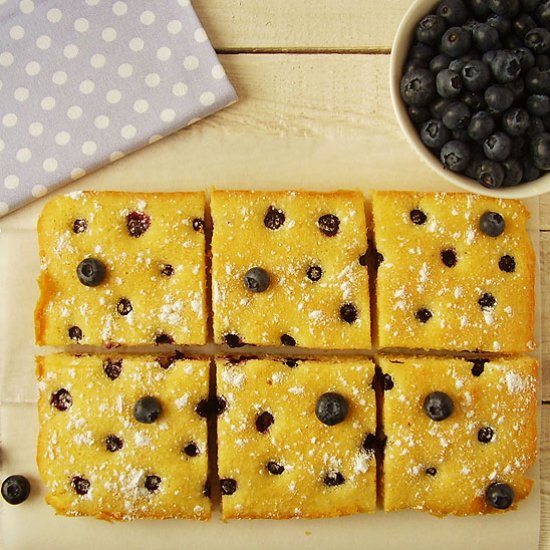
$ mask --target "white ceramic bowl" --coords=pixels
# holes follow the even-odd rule
[[[507,198],[524,198],[540,195],[550,191],[550,172],[536,180],[515,186],[496,189],[487,189],[476,181],[443,168],[439,160],[422,142],[415,128],[408,115],[407,108],[400,96],[400,82],[403,68],[411,44],[414,37],[416,25],[424,16],[432,12],[439,3],[439,0],[415,0],[407,11],[398,28],[392,47],[390,62],[390,87],[392,104],[400,126],[407,139],[422,160],[443,178],[467,191],[491,196]]]

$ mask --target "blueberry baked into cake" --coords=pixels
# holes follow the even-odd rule
[[[533,465],[536,455],[537,361],[529,357],[467,360],[442,357],[419,357],[399,355],[380,356],[379,363],[384,375],[383,416],[384,431],[387,437],[384,456],[383,503],[386,511],[410,508],[425,510],[437,515],[466,515],[496,512],[516,507],[517,502],[529,495],[533,482],[525,477],[525,472]]]
[[[324,517],[376,511],[376,460],[375,456],[376,402],[373,386],[374,365],[368,358],[325,358],[313,360],[278,359],[274,358],[237,360],[221,357],[217,362],[217,393],[225,405],[218,418],[218,466],[222,499],[222,514],[224,518],[263,518]]]
[[[431,193],[375,192],[373,198],[374,229],[379,264],[376,281],[376,296],[378,343],[381,348],[419,348],[458,351],[481,351],[507,353],[522,353],[534,349],[534,254],[526,229],[529,212],[519,201],[497,199],[462,193]]]
[[[85,355],[55,354],[37,358],[37,374],[39,389],[39,415],[38,464],[41,476],[48,490],[46,500],[60,515],[91,516],[110,520],[184,518],[209,519],[211,507],[207,489],[208,464],[207,427],[204,410],[209,391],[209,361],[185,359],[167,356],[136,356],[110,357]]]
[[[159,193],[79,192],[53,199],[45,207],[38,223],[39,245],[42,271],[39,280],[41,295],[35,314],[36,339],[38,344],[58,346],[72,344],[103,345],[135,345],[159,343],[204,344],[206,340],[204,193]]]
[[[363,196],[357,192],[314,193],[298,192],[213,191],[211,201],[213,225],[212,252],[212,278],[214,341],[233,347],[249,344],[337,349],[370,349],[370,316],[368,274],[365,262],[367,247],[367,229]]]

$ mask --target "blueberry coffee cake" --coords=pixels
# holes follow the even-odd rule
[[[376,507],[376,401],[372,383],[375,365],[367,358],[307,360],[265,358],[261,359],[241,359],[219,358],[217,362],[217,390],[219,406],[218,427],[218,466],[222,499],[222,514],[224,518],[283,518],[306,517],[311,518],[345,515],[360,512],[374,512]]]
[[[39,282],[41,294],[35,313],[37,344],[57,346],[78,343],[90,345],[133,345],[153,343],[204,344],[206,339],[204,193],[158,193],[78,192],[53,199],[45,206],[38,224],[41,271]]]
[[[212,245],[212,284],[215,342],[237,347],[246,344],[311,347],[335,349],[351,349],[370,348],[370,324],[368,276],[366,264],[367,230],[363,197],[359,192],[344,191],[332,193],[292,192],[213,191],[211,208],[214,227]]]
[[[191,518],[205,520],[209,518],[211,507],[206,486],[208,471],[207,428],[204,411],[209,392],[209,361],[184,359],[179,356],[129,356],[108,358],[86,355],[55,354],[37,358],[37,374],[39,389],[39,417],[40,425],[37,459],[41,476],[49,491],[45,499],[60,515],[89,516],[112,520],[125,520],[141,518]]]
[[[437,515],[467,515],[496,512],[513,508],[530,493],[533,482],[525,477],[525,473],[534,462],[536,454],[536,413],[537,361],[529,357],[467,360],[444,357],[389,356],[380,357],[379,364],[384,374],[383,421],[387,438],[384,459],[383,492],[384,509],[388,511],[409,508],[425,510]]]
[[[534,348],[534,254],[526,229],[529,212],[520,202],[459,193],[431,193],[375,192],[373,198],[374,227],[378,261],[376,296],[378,341],[379,347],[418,348],[460,351],[464,350],[509,353],[525,352]]]

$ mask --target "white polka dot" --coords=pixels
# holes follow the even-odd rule
[[[161,61],[165,61],[169,60],[172,54],[172,52],[170,48],[165,46],[161,47],[157,50],[157,58]]]
[[[188,87],[185,83],[181,82],[177,82],[179,83],[174,84],[172,88],[172,92],[175,96],[180,97],[182,97],[186,95],[188,91]]]
[[[73,169],[70,174],[71,178],[74,180],[84,176],[86,173],[87,172],[83,169],[79,167]]]
[[[0,201],[0,216],[2,216],[8,213],[9,209],[9,208],[8,204],[2,201]]]
[[[197,57],[191,55],[184,58],[184,65],[185,69],[189,70],[193,70],[197,69],[199,65],[199,61]]]
[[[90,59],[90,65],[94,68],[98,69],[103,68],[106,62],[106,59],[104,55],[100,54],[94,54]]]
[[[115,104],[119,103],[122,97],[122,95],[120,91],[116,89],[112,89],[107,92],[106,97],[107,102],[111,104]]]
[[[39,122],[34,122],[29,125],[28,130],[29,134],[34,137],[38,137],[38,136],[42,135],[44,129],[42,124]]]
[[[120,159],[124,157],[125,155],[123,152],[119,151],[114,151],[114,152],[110,154],[110,158],[111,162],[113,162]]]
[[[161,112],[160,117],[163,122],[172,122],[175,118],[176,114],[174,110],[172,109],[165,109]]]
[[[177,34],[182,30],[183,26],[180,20],[171,20],[167,25],[167,31],[171,34]]]
[[[220,79],[224,78],[225,74],[224,68],[219,64],[218,64],[213,67],[211,72],[214,79]]]
[[[40,49],[42,50],[46,50],[50,48],[52,42],[50,37],[47,35],[42,35],[37,38],[36,42],[36,46]]]
[[[215,101],[215,95],[211,92],[205,92],[201,94],[199,99],[201,104],[205,106],[209,106],[212,105]]]
[[[122,63],[118,68],[118,75],[122,78],[127,78],[133,75],[133,67],[131,64],[127,63]]]
[[[65,131],[61,131],[57,133],[55,137],[55,141],[57,145],[63,146],[67,145],[70,141],[71,140],[71,136],[69,132]]]
[[[31,13],[34,11],[35,5],[34,7],[34,2],[31,0],[21,0],[19,4],[19,8],[22,13],[27,14]]]
[[[136,128],[133,125],[129,124],[130,125],[125,125],[121,130],[121,136],[126,139],[130,139],[134,138],[137,132]]]
[[[60,10],[56,8],[53,8],[47,11],[47,18],[49,22],[53,23],[57,23],[61,20],[63,15],[61,11],[62,10]]]
[[[63,71],[56,71],[52,76],[52,80],[54,84],[59,85],[64,85],[67,81],[67,73]]]
[[[84,33],[88,31],[89,29],[89,21],[85,18],[81,17],[81,18],[76,19],[74,23],[74,28],[77,32]]]
[[[44,97],[41,101],[41,108],[45,111],[50,111],[54,109],[56,105],[56,101],[54,97],[50,96],[46,96],[48,97]]]
[[[17,161],[21,163],[25,163],[29,161],[31,159],[32,155],[31,150],[27,148],[22,148],[17,151],[16,156]]]
[[[2,122],[4,126],[9,127],[14,127],[17,123],[18,118],[16,114],[14,113],[9,113],[5,115],[4,115],[2,119]]]
[[[13,40],[21,40],[25,35],[25,31],[22,26],[16,25],[12,27],[11,27],[9,32],[10,36]]]
[[[14,97],[17,101],[22,102],[26,101],[28,99],[29,95],[29,90],[26,88],[22,87],[18,87],[14,92]]]
[[[84,142],[81,149],[83,154],[88,155],[86,156],[91,156],[95,154],[97,150],[97,144],[93,141],[87,141],[85,142]]]
[[[73,59],[77,57],[79,53],[79,49],[77,45],[75,44],[68,44],[68,45],[64,47],[63,52],[64,56],[68,59]]]
[[[41,67],[39,63],[35,61],[34,61],[27,63],[26,68],[25,66],[26,73],[30,76],[35,76],[40,73],[41,69]]]
[[[102,39],[106,42],[111,42],[115,40],[117,36],[117,34],[116,30],[112,27],[106,27],[102,32]]]
[[[1,138],[0,140],[0,152],[2,152],[5,148],[5,143]]]
[[[38,184],[33,186],[31,192],[33,197],[38,198],[42,197],[43,196],[47,193],[47,189],[44,185]]]
[[[186,7],[190,5],[190,0],[178,0],[179,5],[183,7]]]
[[[149,138],[148,143],[151,144],[152,144],[162,139],[165,136],[163,136],[159,134],[155,134]]]
[[[8,189],[14,189],[18,186],[20,181],[18,176],[13,174],[10,174],[4,178],[4,186]]]
[[[101,0],[86,0],[86,4],[90,6],[95,6],[99,4]]]
[[[202,27],[195,30],[194,37],[196,42],[201,43],[205,42],[208,39],[205,31]]]
[[[141,23],[145,25],[150,25],[154,23],[155,19],[155,14],[149,10],[145,10],[141,15],[140,18]]]
[[[156,73],[149,73],[145,78],[145,82],[148,87],[153,88],[159,85],[161,80],[159,75]]]
[[[135,112],[142,114],[146,112],[149,108],[149,103],[144,99],[140,99],[136,101],[135,102],[133,107]]]
[[[128,10],[127,4],[125,2],[121,1],[117,1],[113,4],[112,9],[113,13],[118,16],[122,16],[126,14]]]
[[[68,118],[72,120],[76,120],[80,118],[83,113],[82,108],[76,105],[72,105],[67,111],[67,114]]]
[[[45,171],[50,173],[55,171],[56,169],[57,171],[58,164],[57,160],[54,158],[49,158],[45,159],[43,163],[43,168]]]
[[[142,50],[144,46],[144,42],[141,38],[137,37],[133,37],[129,42],[129,47],[132,51],[137,52],[141,51]]]
[[[104,115],[100,115],[95,118],[94,123],[95,127],[99,129],[105,129],[109,126],[110,122],[110,120],[108,116]]]
[[[79,88],[80,92],[87,95],[92,93],[94,91],[95,87],[95,83],[92,81],[87,79],[81,82]]]
[[[3,52],[1,53],[0,54],[0,66],[7,67],[11,66],[13,64],[14,60],[14,56],[9,52]]]

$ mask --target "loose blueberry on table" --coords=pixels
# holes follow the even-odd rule
[[[7,503],[14,505],[20,504],[28,498],[31,488],[28,479],[21,475],[13,475],[6,478],[3,482],[1,488],[1,492],[2,496]]]
[[[400,93],[422,142],[439,159],[445,168],[476,180],[486,188],[510,187],[537,179],[550,169],[550,2],[506,0],[442,0],[433,11],[418,22],[400,82]]]

